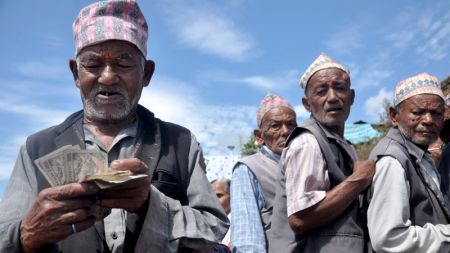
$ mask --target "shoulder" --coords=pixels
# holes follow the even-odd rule
[[[240,163],[242,163],[240,164],[250,161],[262,159],[261,158],[262,155],[261,152],[257,152],[257,153],[247,156],[244,157],[240,159],[241,160],[237,162]]]
[[[386,180],[393,177],[397,177],[400,175],[405,175],[405,169],[397,159],[391,156],[382,156],[376,163],[376,169],[375,173],[374,180]]]
[[[305,131],[295,137],[290,143],[288,147],[290,149],[296,149],[301,148],[307,146],[313,148],[319,148],[319,145],[317,140],[315,136],[311,133],[307,131]]]

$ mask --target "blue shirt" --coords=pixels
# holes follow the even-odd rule
[[[260,185],[256,177],[250,169],[245,164],[239,163],[233,171],[231,183],[231,241],[233,248],[232,252],[266,252],[266,240],[263,225],[261,219],[260,213],[265,205],[265,199]],[[279,156],[265,146],[261,146],[261,151],[279,160]]]

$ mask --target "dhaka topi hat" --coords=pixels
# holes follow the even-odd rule
[[[405,100],[413,96],[421,94],[432,94],[437,95],[445,101],[443,93],[440,86],[438,78],[427,73],[422,73],[415,76],[406,79],[399,82],[395,88],[394,96],[393,105],[396,106]]]
[[[261,121],[265,114],[266,113],[272,109],[280,107],[287,107],[293,110],[294,110],[287,100],[271,92],[269,92],[263,99],[260,103],[259,109],[258,109],[256,118],[258,127],[262,126],[261,125]]]
[[[299,83],[302,88],[306,89],[308,82],[312,75],[321,70],[331,68],[336,68],[340,69],[345,72],[349,75],[349,70],[341,64],[336,62],[334,59],[323,53],[321,53],[307,69],[300,79]]]
[[[121,40],[131,43],[136,46],[145,57],[147,53],[148,25],[137,3],[133,0],[111,0],[107,1],[102,1],[95,3],[81,9],[73,24],[73,33],[76,50],[76,56],[84,47],[96,44],[110,40]]]

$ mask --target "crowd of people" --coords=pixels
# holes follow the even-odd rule
[[[294,109],[286,99],[270,92],[260,101],[254,133],[258,153],[240,159],[233,168],[232,178],[208,181],[205,174],[205,163],[201,149],[193,133],[184,127],[155,118],[151,111],[138,104],[143,89],[149,84],[156,64],[147,58],[148,25],[136,1],[129,0],[109,0],[92,4],[82,9],[72,25],[77,55],[68,62],[83,103],[83,110],[70,115],[64,122],[29,136],[22,146],[0,206],[0,252],[209,252],[334,252],[450,252],[450,153],[448,121],[448,102],[436,77],[422,73],[399,82],[395,88],[392,106],[389,111],[392,127],[373,149],[368,160],[359,160],[353,145],[344,138],[345,125],[356,95],[351,86],[350,72],[346,67],[324,53],[315,59],[301,77],[299,83],[304,92],[301,103],[312,116],[298,125]],[[110,188],[101,188],[92,182],[76,181],[53,187],[36,164],[36,160],[68,145],[105,153],[111,170],[148,175]],[[104,219],[93,215],[99,207],[112,209]],[[435,143],[439,143],[437,158],[431,155],[435,150]]]

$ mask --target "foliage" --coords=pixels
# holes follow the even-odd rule
[[[252,133],[249,139],[246,143],[242,145],[241,150],[241,155],[242,157],[251,155],[257,153],[257,147],[255,144],[255,138],[253,134],[254,133]]]

